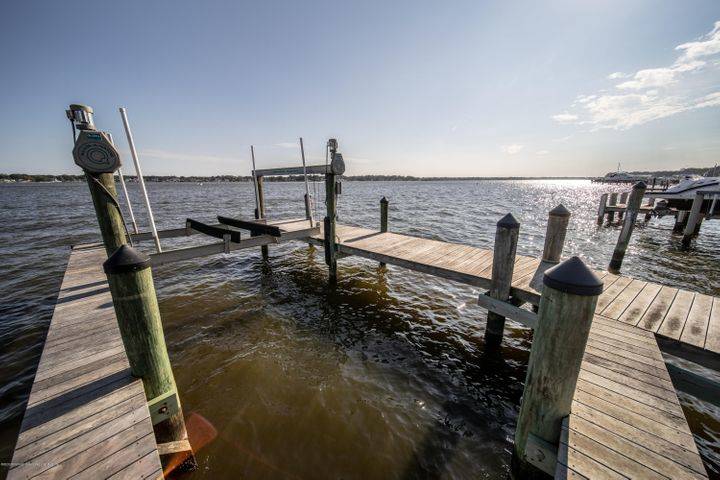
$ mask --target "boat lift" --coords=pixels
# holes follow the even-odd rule
[[[313,219],[307,178],[308,174],[323,174],[326,178],[326,196],[327,214],[324,220],[325,244],[332,244],[333,248],[326,249],[326,260],[329,265],[335,265],[336,250],[334,238],[336,211],[336,198],[340,189],[335,177],[345,172],[345,164],[341,153],[337,152],[337,141],[331,138],[326,146],[330,160],[323,165],[305,165],[304,146],[301,139],[302,166],[281,167],[262,169],[253,168],[252,174],[256,204],[254,219],[244,219],[218,215],[218,224],[207,224],[188,218],[184,228],[157,231],[157,239],[203,234],[223,241],[212,244],[168,250],[149,255],[154,266],[260,246],[265,251],[268,245],[320,235],[323,230]],[[264,176],[304,175],[305,181],[305,202],[306,218],[292,219],[268,220],[266,216],[264,197]],[[128,235],[134,241],[150,240],[155,238],[154,231]],[[255,167],[254,147],[251,147],[251,153]],[[250,236],[244,239],[245,232],[249,232]]]

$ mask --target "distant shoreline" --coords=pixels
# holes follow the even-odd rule
[[[425,177],[394,175],[347,175],[342,178],[351,181],[480,181],[503,180],[584,180],[594,178],[594,176],[483,176],[461,177]],[[244,176],[228,175],[204,176],[146,175],[144,178],[146,182],[169,183],[208,183],[231,182],[250,182],[252,177],[248,175]],[[85,181],[84,175],[62,175],[13,173],[11,174],[0,174],[0,183],[52,183]],[[627,173],[633,175],[647,175],[653,177],[663,177],[677,175],[702,174],[710,169],[710,167],[699,167],[697,168],[685,168],[673,171],[636,171]],[[280,182],[294,182],[303,181],[303,175],[292,175],[280,177],[265,177],[265,181]],[[132,175],[126,175],[124,179],[128,182],[136,182],[137,178]],[[323,177],[316,175],[311,175],[307,177],[313,181],[322,181]]]
[[[365,175],[353,176],[342,176],[343,180],[356,181],[479,181],[504,180],[581,180],[590,179],[590,177],[549,176],[537,177],[504,176],[500,177],[422,177],[391,175]],[[248,182],[252,181],[252,176],[160,176],[146,175],[144,178],[146,182],[161,183],[213,183]],[[57,183],[85,181],[85,177],[81,175],[50,175],[0,174],[0,183]],[[300,175],[277,177],[265,177],[265,181],[272,182],[300,182],[305,179]],[[309,175],[308,179],[312,181],[324,181],[323,177],[316,175]],[[131,183],[137,182],[137,177],[125,175],[125,181]]]

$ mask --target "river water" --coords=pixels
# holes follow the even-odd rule
[[[484,350],[485,312],[476,306],[477,289],[393,267],[381,270],[375,262],[350,257],[339,260],[338,285],[329,286],[322,251],[297,242],[270,248],[270,259],[263,262],[257,249],[164,266],[154,272],[170,354],[185,413],[208,442],[198,451],[200,468],[187,479],[258,478],[319,479],[506,478],[514,430],[531,343],[528,329],[510,323],[500,352]],[[71,244],[96,241],[98,233],[87,188],[83,183],[0,185],[0,249],[3,261],[0,296],[0,461],[9,461]],[[511,211],[521,223],[518,253],[539,256],[542,249],[547,212],[561,201],[572,213],[565,253],[580,255],[591,267],[606,267],[620,227],[595,225],[599,193],[623,188],[564,181],[344,182],[338,221],[371,228],[379,225],[379,200],[384,194],[390,201],[390,230],[492,249],[496,221]],[[672,219],[667,218],[636,227],[622,273],[639,278],[720,296],[720,222],[707,222],[690,252],[679,251],[679,238],[671,236]],[[250,183],[148,184],[159,229],[181,227],[187,217],[212,222],[217,214],[251,216],[254,195]],[[720,409],[680,392],[679,397],[711,476],[720,477]],[[304,216],[302,183],[267,183],[267,215],[273,219]],[[164,242],[164,248],[206,241],[199,236]],[[134,207],[141,226],[147,224],[141,203]],[[130,185],[132,198],[140,200],[138,185]]]

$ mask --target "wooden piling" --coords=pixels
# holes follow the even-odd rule
[[[683,248],[688,248],[690,245],[692,237],[696,234],[696,227],[699,231],[698,225],[701,221],[701,210],[704,199],[704,194],[700,192],[697,192],[693,201],[689,216],[683,232],[682,244]]]
[[[619,204],[627,206],[628,192],[621,192],[619,196]],[[618,212],[618,220],[622,220],[624,216],[625,211],[622,211]]]
[[[255,177],[257,193],[258,206],[255,211],[255,219],[265,219],[266,215],[265,211],[264,190],[264,179],[263,175],[258,177]],[[266,245],[261,246],[261,251],[263,259],[267,259],[269,257],[268,246]]]
[[[108,257],[113,253],[122,245],[127,244],[127,234],[117,198],[117,194],[114,177],[114,173],[91,173],[85,170],[85,173],[104,245]]]
[[[312,211],[310,198],[309,194],[304,194],[304,198],[305,210],[306,219],[311,221],[312,223]]]
[[[627,204],[628,192],[621,192],[619,196],[619,204],[624,205],[626,205],[625,206],[627,210]],[[618,220],[622,220],[624,216],[625,212],[626,211],[621,211],[619,212],[618,213]]]
[[[682,233],[687,225],[689,215],[689,211],[678,211],[675,217],[675,222],[673,228],[673,233]]]
[[[184,469],[196,468],[194,456],[189,443],[179,398],[165,342],[161,319],[150,266],[151,258],[127,245],[119,247],[104,263],[103,267],[107,276],[118,325],[133,376],[142,379],[159,450],[168,454],[161,458],[163,465],[180,465]]]
[[[503,301],[508,300],[510,292],[515,261],[519,229],[519,224],[512,214],[508,213],[497,223],[494,249],[491,284],[488,294],[491,298]],[[488,312],[485,336],[486,345],[496,346],[501,343],[506,318],[494,312]]]
[[[337,278],[337,247],[335,239],[336,235],[336,176],[332,173],[327,173],[325,177],[326,201],[327,213],[324,222],[324,243],[325,259],[329,269],[329,274],[332,281]]]
[[[651,197],[650,196],[645,204],[645,206],[649,208],[653,208],[655,203],[655,198]],[[644,221],[647,222],[652,218],[652,213],[649,211],[645,213]]]
[[[602,225],[604,220],[605,213],[608,197],[608,193],[603,193],[600,198],[600,201],[598,210],[597,225]]]
[[[647,187],[645,183],[641,181],[635,184],[632,189],[626,208],[626,216],[615,247],[608,269],[609,272],[615,274],[619,273],[630,239],[638,214],[643,196]]]
[[[389,202],[386,197],[382,197],[380,201],[380,232],[384,233],[388,231],[388,216]],[[378,264],[382,267],[386,265],[383,261]]]
[[[618,193],[616,192],[612,192],[609,196],[609,200],[608,205],[612,207],[618,206],[617,205],[617,201]],[[614,221],[615,213],[614,211],[610,211],[607,216],[608,218],[608,222],[611,223]]]
[[[513,479],[542,478],[554,474],[563,419],[569,414],[598,296],[602,292],[603,284],[593,272],[577,257],[573,257],[545,272],[537,325],[534,332],[521,406],[516,429],[512,463]]]
[[[561,204],[549,212],[547,228],[542,259],[543,262],[548,262],[559,263],[563,248],[570,216],[570,212]]]

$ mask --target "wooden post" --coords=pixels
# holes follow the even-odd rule
[[[337,247],[335,242],[336,218],[336,195],[335,191],[336,185],[336,176],[332,173],[326,173],[325,178],[326,200],[327,213],[324,222],[324,241],[325,259],[329,269],[329,273],[331,280],[335,280],[337,276]]]
[[[382,197],[380,201],[380,232],[384,233],[388,231],[388,214],[389,202],[386,197]],[[380,261],[380,267],[384,267],[386,264]]]
[[[106,252],[108,256],[115,252],[120,246],[127,243],[127,235],[119,206],[113,173],[91,173],[85,170],[85,173],[99,226]]]
[[[542,288],[542,283],[544,276],[544,272],[558,264],[560,260],[563,248],[571,213],[561,204],[549,212],[544,248],[541,262],[534,274],[530,283],[530,287],[540,292]],[[538,308],[534,305],[534,312]]]
[[[543,262],[548,262],[559,263],[563,248],[570,216],[570,212],[561,204],[549,212],[547,228],[542,259]]]
[[[512,462],[513,478],[543,478],[554,473],[563,419],[569,414],[598,296],[602,292],[603,284],[593,272],[577,257],[573,257],[545,272],[538,316],[538,325],[534,332],[521,406],[516,429]]]
[[[600,202],[599,206],[598,211],[597,225],[602,225],[604,220],[605,212],[606,207],[608,198],[608,193],[603,193],[600,198]]]
[[[613,207],[617,206],[617,201],[618,193],[614,192],[611,192],[609,196],[609,206]],[[611,223],[614,221],[615,213],[614,211],[610,211],[612,212],[608,212],[608,222]]]
[[[619,273],[630,239],[637,218],[641,203],[643,197],[647,186],[644,182],[640,181],[633,186],[630,197],[627,204],[626,211],[626,216],[614,251],[608,269],[609,272],[615,274]]]
[[[311,203],[309,194],[305,193],[304,196],[305,209],[306,219],[311,221],[312,223],[312,214]],[[315,225],[310,225],[313,226]]]
[[[519,230],[519,224],[512,214],[508,213],[497,223],[495,241],[491,285],[488,293],[490,297],[498,300],[505,301],[509,298],[514,268]],[[494,312],[489,311],[487,315],[487,322],[485,334],[485,340],[488,345],[496,346],[501,343],[506,318]]]
[[[256,185],[258,200],[258,207],[255,212],[255,219],[265,219],[264,187],[264,177],[260,176],[256,178]],[[268,246],[264,244],[261,249],[263,259],[267,259],[269,257]]]
[[[675,222],[673,228],[673,233],[682,233],[687,225],[689,215],[689,211],[677,211]]]
[[[701,219],[701,210],[704,199],[704,194],[700,192],[697,192],[693,201],[687,222],[683,232],[682,245],[684,249],[689,247],[697,226]]]
[[[651,208],[653,208],[655,203],[655,198],[651,197],[649,198],[648,198],[646,203],[645,206]],[[647,222],[651,219],[652,215],[653,214],[649,211],[645,213],[644,221]]]
[[[627,204],[628,192],[621,192],[620,195],[619,200],[619,204],[624,205],[625,205],[625,210],[627,210]],[[622,221],[625,212],[624,211],[620,211],[619,213],[618,211],[618,219]]]
[[[184,469],[192,469],[197,466],[188,439],[181,406],[166,346],[157,299],[154,287],[149,257],[127,245],[122,245],[102,264],[107,275],[118,325],[133,376],[142,380],[159,450],[169,453],[161,458],[164,467],[169,464],[180,465]]]

